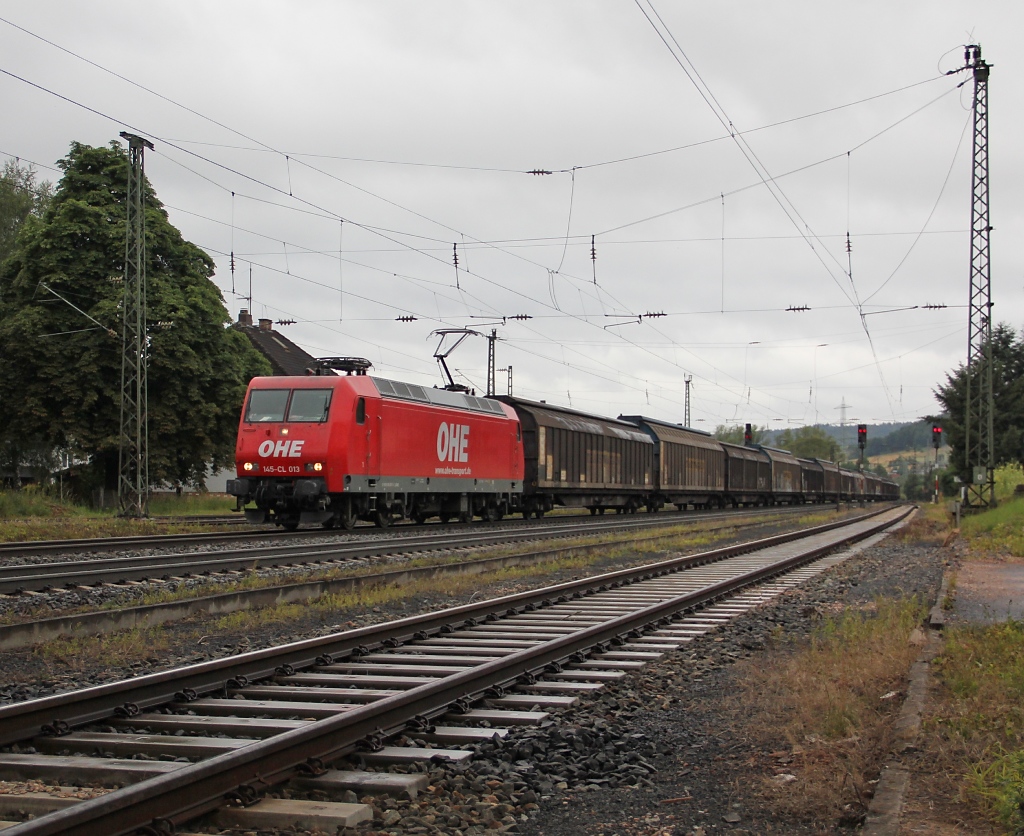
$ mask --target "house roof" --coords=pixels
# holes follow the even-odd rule
[[[292,375],[306,375],[308,370],[317,367],[316,359],[286,337],[272,328],[272,319],[261,319],[254,326],[252,317],[246,309],[240,311],[238,321],[231,326],[246,334],[254,346],[270,363],[275,376]]]

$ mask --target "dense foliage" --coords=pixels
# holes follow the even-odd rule
[[[742,426],[734,426],[718,425],[713,435],[717,439],[724,442],[742,446],[745,444],[744,433],[746,429]],[[757,444],[763,443],[767,432],[767,428],[752,425],[752,441]]]
[[[52,195],[52,188],[49,182],[44,181],[40,183],[36,181],[36,172],[30,167],[25,167],[12,160],[5,163],[0,178],[0,265],[13,251],[18,232],[26,220],[32,215],[38,216],[42,214]]]
[[[995,465],[1024,461],[1024,340],[1009,325],[1002,323],[994,328],[992,341],[995,455]],[[935,390],[936,399],[943,405],[945,414],[941,420],[947,442],[951,447],[951,466],[963,479],[969,477],[965,455],[965,437],[964,428],[968,374],[966,366],[962,364],[946,376],[946,382]],[[973,378],[972,388],[979,385],[979,379]],[[970,374],[977,375],[980,370],[975,366]]]
[[[927,450],[932,444],[932,421],[920,421],[905,425],[879,438],[873,426],[869,426],[866,450],[868,456],[913,450]]]
[[[807,426],[794,429],[785,429],[775,435],[774,446],[787,450],[799,457],[835,461],[840,452],[838,445],[822,428],[815,426]]]
[[[0,377],[0,441],[9,463],[23,461],[27,451],[61,448],[77,459],[91,462],[95,482],[116,486],[121,362],[121,284],[126,234],[125,209],[129,167],[127,152],[117,145],[94,147],[73,143],[67,157],[59,163],[65,174],[41,216],[26,218],[10,256],[0,268],[0,346],[5,374]],[[181,237],[146,181],[147,270],[149,335],[149,440],[151,481],[201,484],[210,467],[224,466],[232,460],[234,434],[246,384],[253,375],[269,373],[269,367],[241,332],[224,328],[229,319],[220,292],[211,280],[215,265],[206,253]]]

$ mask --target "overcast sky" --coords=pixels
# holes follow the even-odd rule
[[[69,2],[0,0],[0,97],[4,103],[0,153],[52,167],[74,141],[101,146],[129,129],[153,140],[145,170],[175,225],[217,262],[216,281],[234,318],[251,291],[254,316],[297,322],[277,328],[312,354],[367,356],[381,377],[440,384],[431,332],[439,328],[498,329],[497,366],[514,368],[514,393],[601,414],[638,413],[682,422],[685,378],[692,375],[692,426],[707,429],[749,421],[775,429],[823,421],[865,422],[913,420],[938,410],[931,391],[966,356],[973,79],[944,73],[963,65],[963,43],[978,42],[990,64],[992,282],[997,320],[1024,325],[1024,218],[1020,207],[1024,6],[1019,2],[683,2],[618,0],[479,2]],[[460,382],[485,389],[487,340],[472,336],[448,358]]]

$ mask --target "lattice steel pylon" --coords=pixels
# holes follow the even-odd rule
[[[988,104],[988,83],[991,67],[981,58],[981,46],[969,45],[965,47],[965,69],[973,72],[974,82],[973,117],[973,158],[971,202],[970,285],[967,371],[966,378],[965,451],[967,477],[966,506],[979,510],[995,506],[994,471],[995,463],[991,301],[989,171]]]
[[[129,142],[129,170],[123,286],[123,317],[118,497],[121,516],[144,517],[148,512],[149,475],[148,470],[148,394],[147,371],[148,336],[147,332],[144,149],[154,147],[147,139],[121,131],[120,136]]]

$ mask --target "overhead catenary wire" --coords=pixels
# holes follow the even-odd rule
[[[568,233],[562,243],[563,245],[563,262],[564,260],[565,250],[565,246],[567,245],[569,238]],[[341,269],[342,262],[339,257],[339,269]],[[292,190],[291,185],[289,182],[289,194]],[[343,224],[343,219],[338,222]],[[464,241],[464,248],[466,245]],[[596,275],[595,278],[595,284],[596,282]],[[724,235],[723,238],[724,240]],[[561,263],[560,266],[561,268]]]

